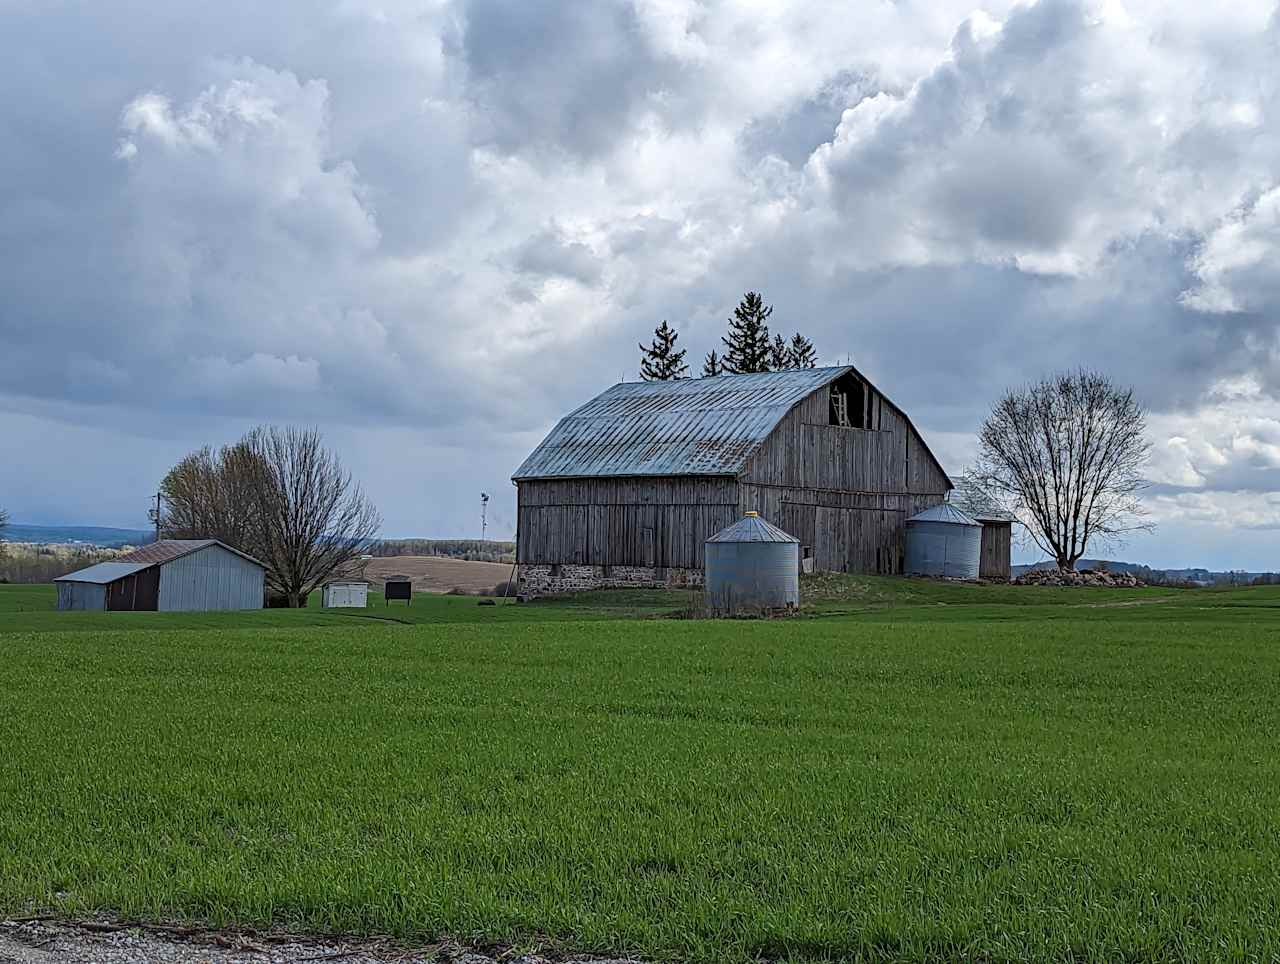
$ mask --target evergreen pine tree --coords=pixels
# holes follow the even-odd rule
[[[687,375],[688,367],[684,362],[686,350],[675,350],[675,344],[678,338],[678,332],[668,326],[667,320],[663,320],[654,332],[654,340],[650,346],[639,345],[643,354],[640,369],[641,378],[646,381],[679,379]]]
[[[788,355],[787,367],[795,369],[812,368],[817,367],[817,354],[812,342],[797,332],[793,336],[787,349]]]
[[[723,370],[732,373],[768,372],[771,350],[767,321],[773,310],[772,306],[764,306],[761,294],[748,291],[729,321],[729,334],[721,339],[727,349],[723,359]]]
[[[703,377],[715,377],[721,375],[724,370],[721,359],[714,350],[707,354],[704,360],[704,364],[702,373]]]
[[[769,368],[774,371],[781,371],[794,367],[791,363],[791,354],[787,343],[780,334],[775,334],[770,346],[770,353]]]

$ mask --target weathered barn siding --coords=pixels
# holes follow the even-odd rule
[[[904,528],[906,518],[943,501],[943,494],[853,492],[742,484],[740,512],[756,511],[801,541],[802,556],[811,555],[817,570],[893,574],[902,572]]]
[[[105,606],[107,586],[103,584],[71,582],[58,582],[58,610],[104,610]]]
[[[951,484],[907,419],[871,386],[863,384],[862,421],[870,429],[831,425],[827,391],[814,392],[785,417],[749,461],[741,477],[739,512],[756,511],[802,541],[802,554],[811,555],[817,570],[896,574],[903,570],[905,519],[944,500]]]
[[[983,520],[983,528],[981,537],[980,578],[996,581],[1009,581],[1011,577],[1011,523],[1006,522]]]
[[[163,564],[160,573],[158,608],[162,611],[242,610],[262,608],[264,572],[261,567],[219,545],[211,545]]]
[[[520,482],[517,559],[520,564],[549,564],[702,568],[705,539],[737,519],[737,483],[731,478],[690,478],[530,480]]]
[[[112,611],[156,611],[158,607],[159,585],[161,571],[159,566],[152,566],[108,584],[105,605],[105,609]]]
[[[871,400],[868,422],[876,428],[848,428],[829,424],[829,400],[825,391],[815,392],[789,412],[750,458],[740,478],[743,482],[832,490],[894,493],[945,494],[952,485],[909,422],[873,389],[867,387]]]

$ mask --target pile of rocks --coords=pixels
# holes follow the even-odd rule
[[[1087,569],[1082,571],[1054,569],[1030,570],[1012,581],[1016,585],[1053,586],[1089,586],[1119,588],[1136,588],[1146,585],[1143,581],[1131,573]]]

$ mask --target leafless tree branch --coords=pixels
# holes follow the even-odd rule
[[[1146,439],[1146,413],[1130,390],[1120,388],[1103,374],[1082,370],[1058,375],[1005,395],[997,402],[979,432],[979,457],[967,480],[988,501],[1018,518],[1035,544],[1064,568],[1073,568],[1093,540],[1114,541],[1133,531],[1152,529],[1139,496],[1147,484],[1142,474],[1151,448]]]
[[[325,448],[317,429],[257,427],[236,443],[216,452],[207,447],[184,458],[166,477],[160,488],[165,504],[162,530],[170,538],[217,538],[258,558],[267,565],[267,591],[286,597],[290,606],[299,606],[325,579],[357,558],[378,534],[382,519],[335,454]]]

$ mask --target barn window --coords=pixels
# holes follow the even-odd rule
[[[863,383],[851,375],[845,375],[832,384],[830,392],[830,425],[861,429],[867,426],[866,416],[867,396]]]
[[[553,578],[559,578],[562,574],[562,568],[561,564],[552,564],[550,568],[550,576]]]

